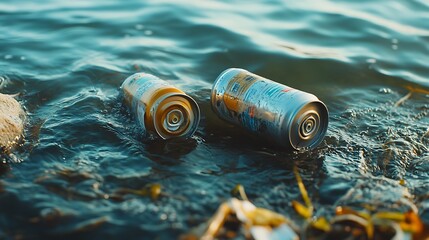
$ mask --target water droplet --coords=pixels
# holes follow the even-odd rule
[[[144,25],[142,24],[136,24],[135,27],[137,30],[141,30],[144,29]]]
[[[366,62],[372,64],[376,63],[376,59],[370,58],[372,59],[367,59]]]
[[[355,110],[351,109],[347,109],[345,112],[346,116],[352,117],[353,118],[357,116],[357,114]]]
[[[25,56],[21,56],[20,59],[21,61],[25,61],[26,59],[26,57]]]
[[[168,218],[167,214],[164,213],[160,215],[160,219],[162,220],[166,220]]]
[[[151,35],[154,33],[150,30],[147,30],[143,32],[145,33],[143,34],[147,35]]]
[[[395,45],[399,43],[398,39],[393,39],[391,40],[392,44],[396,44]]]
[[[387,94],[391,93],[391,89],[389,88],[380,88],[379,91],[379,93]]]
[[[6,55],[5,54],[4,59],[8,60],[13,58],[13,56],[11,55]]]

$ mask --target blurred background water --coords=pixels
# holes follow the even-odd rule
[[[238,182],[244,186],[252,202],[283,214],[299,224],[302,220],[293,210],[289,202],[301,199],[292,168],[297,165],[316,208],[316,215],[330,215],[338,205],[357,206],[371,205],[380,210],[406,211],[410,208],[417,209],[424,221],[429,222],[429,94],[429,3],[423,0],[377,1],[238,1],[173,1],[169,0],[127,1],[44,1],[1,1],[0,6],[0,80],[2,93],[20,93],[20,100],[29,115],[24,146],[17,149],[13,156],[4,156],[0,169],[0,238],[13,239],[56,238],[115,238],[174,239],[208,219],[223,200],[230,198],[230,191]],[[219,119],[210,111],[209,98],[211,85],[219,73],[228,67],[241,67],[276,81],[314,94],[327,104],[330,111],[330,126],[324,142],[314,151],[306,153],[288,153],[264,144]],[[202,111],[202,121],[194,138],[184,141],[143,143],[133,118],[122,105],[118,88],[126,77],[138,71],[151,73],[181,88],[197,99]],[[148,197],[129,194],[115,199],[114,192],[123,188],[139,189],[151,183],[161,183],[163,195],[155,202]],[[414,91],[409,99],[395,105],[410,90]]]

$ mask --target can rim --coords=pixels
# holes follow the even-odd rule
[[[168,139],[180,137],[184,137],[186,138],[192,136],[196,131],[198,127],[200,120],[200,109],[197,103],[193,98],[188,95],[184,93],[168,93],[159,98],[152,106],[150,110],[152,114],[151,115],[155,131],[160,138],[165,140]],[[170,136],[172,137],[167,137],[160,133],[163,131],[158,127],[156,114],[153,114],[158,106],[162,102],[168,98],[172,98],[170,97],[179,97],[183,98],[189,102],[191,110],[190,113],[192,112],[194,117],[194,122],[189,124],[192,126],[189,126],[187,131],[186,131],[182,134],[176,136],[174,135]]]
[[[310,139],[306,139],[303,141],[310,141],[308,145],[302,147],[298,146],[301,141],[294,141],[292,134],[296,134],[292,131],[294,126],[295,120],[302,118],[306,118],[297,114],[293,118],[289,119],[288,136],[289,142],[293,149],[298,150],[304,148],[315,149],[323,140],[326,135],[328,129],[329,123],[329,111],[326,105],[321,101],[317,99],[313,101],[305,103],[298,107],[298,112],[302,111],[307,106],[317,104],[322,112],[315,111],[320,115],[320,125],[317,130],[314,136]],[[299,131],[300,127],[300,123],[296,129]],[[325,114],[327,119],[323,120],[324,116]],[[299,132],[297,133],[299,136]]]

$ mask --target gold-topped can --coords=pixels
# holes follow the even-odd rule
[[[200,111],[198,105],[194,99],[179,89],[153,75],[145,73],[136,73],[127,78],[121,85],[121,89],[123,93],[125,102],[137,119],[144,135],[158,137],[162,139],[179,138],[186,138],[192,136],[197,129],[200,119]]]
[[[234,68],[230,68],[221,73],[215,81],[212,88],[211,97],[211,105],[213,110],[220,118],[243,128],[252,133],[280,146],[295,149],[301,149],[306,148],[313,149],[319,145],[323,139],[326,133],[328,125],[328,111],[326,106],[317,97],[312,94],[301,91],[259,76],[243,69]]]

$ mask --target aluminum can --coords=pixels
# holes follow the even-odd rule
[[[121,87],[124,97],[124,101],[137,118],[139,124],[143,131],[143,135],[157,137],[163,139],[167,139],[181,137],[185,138],[191,136],[197,129],[200,119],[200,110],[195,100],[179,89],[153,75],[145,73],[137,73],[130,76],[122,83]]]
[[[239,126],[280,146],[298,150],[304,148],[313,149],[319,145],[323,139],[326,133],[328,125],[328,111],[326,106],[317,97],[312,94],[304,92],[270,80],[252,73],[244,69],[230,68],[221,73],[216,79],[211,92],[211,104],[214,111],[220,118]]]

